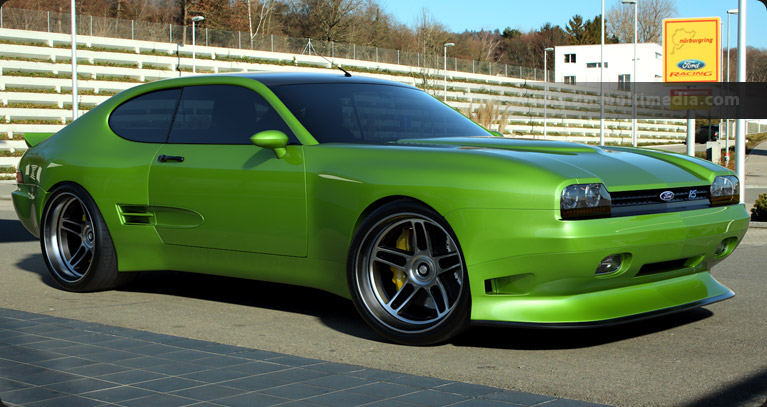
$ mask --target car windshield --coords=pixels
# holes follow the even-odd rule
[[[320,143],[340,142],[347,143],[388,143],[403,139],[450,137],[489,136],[485,130],[467,118],[423,91],[411,88],[381,84],[363,84],[357,83],[335,84],[310,84],[280,85],[272,86],[272,90],[315,138]]]

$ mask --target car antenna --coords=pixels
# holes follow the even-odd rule
[[[305,52],[308,50],[310,56],[312,51],[314,51],[314,53],[322,58],[329,63],[332,68],[334,66],[339,69],[343,72],[345,77],[350,77],[352,76],[349,72],[342,68],[340,64],[335,64],[324,56],[318,53],[314,47],[311,41],[311,39],[309,39],[304,51]],[[303,51],[302,54],[303,56]]]

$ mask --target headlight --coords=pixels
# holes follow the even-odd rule
[[[577,184],[568,186],[562,191],[560,203],[561,215],[563,219],[581,219],[599,217],[609,217],[611,210],[611,198],[605,186],[600,183],[594,183],[590,184]]]
[[[714,206],[736,204],[740,202],[739,191],[739,181],[737,177],[732,175],[728,176],[717,176],[714,181],[711,187],[710,197],[711,205]]]

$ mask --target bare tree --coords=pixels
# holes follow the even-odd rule
[[[747,48],[747,82],[767,82],[767,50],[754,48]]]
[[[275,0],[247,0],[247,6],[248,18],[249,36],[252,49],[253,47],[253,39],[261,32],[266,32],[265,26],[267,21],[269,21],[271,15],[277,3]],[[252,4],[256,3],[255,8],[255,12],[252,11]],[[256,25],[254,29],[254,13]]]
[[[663,19],[678,16],[675,0],[638,0],[637,32],[638,42],[642,43],[653,42],[661,44],[662,40]],[[634,30],[634,7],[616,2],[609,10],[606,15],[607,35],[617,37],[620,42],[633,42]]]

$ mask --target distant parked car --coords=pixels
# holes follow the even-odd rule
[[[707,125],[699,128],[696,132],[695,139],[697,144],[701,144],[705,143],[709,141],[717,141],[719,136],[719,125]]]

